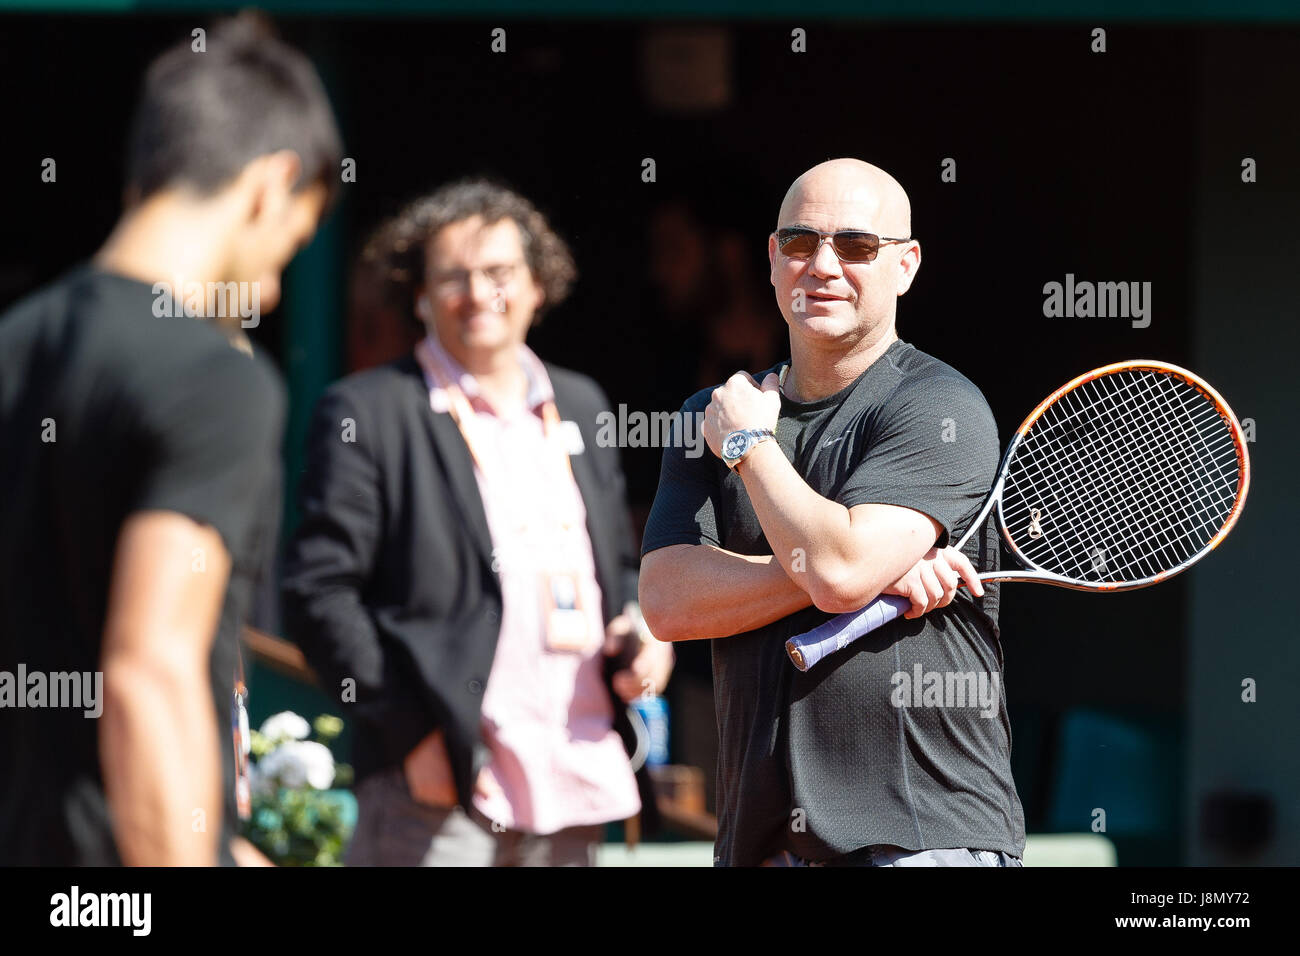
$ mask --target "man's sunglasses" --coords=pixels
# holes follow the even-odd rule
[[[809,259],[817,253],[823,241],[829,239],[836,254],[842,262],[857,263],[871,262],[875,259],[882,243],[907,242],[912,238],[900,238],[882,237],[871,233],[856,231],[842,231],[834,233],[820,233],[811,229],[794,227],[778,229],[776,233],[778,247],[786,256],[797,259]]]

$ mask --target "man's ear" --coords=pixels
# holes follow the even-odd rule
[[[530,284],[533,298],[532,308],[534,313],[532,321],[529,325],[536,325],[540,320],[539,313],[546,300],[546,296],[545,289],[532,273],[531,269],[528,270]]]
[[[919,243],[913,241],[900,256],[898,264],[898,286],[897,295],[901,296],[909,290],[921,263],[921,251]]]
[[[414,310],[417,317],[426,325],[433,322],[433,315],[429,298],[426,292],[422,289],[417,292],[415,301]]]
[[[283,149],[266,157],[271,176],[277,188],[282,188],[287,193],[292,193],[297,186],[302,174],[302,162],[295,150]]]
[[[768,244],[768,253],[770,269],[769,276],[770,283],[775,287],[776,283],[775,268],[775,262],[777,247],[776,234],[774,232],[769,235]]]
[[[269,209],[284,207],[302,175],[302,163],[296,151],[286,149],[258,157],[249,163],[241,177],[247,180],[250,190],[250,202],[248,213],[250,219],[257,219]]]

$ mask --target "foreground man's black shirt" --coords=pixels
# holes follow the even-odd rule
[[[194,823],[210,832],[220,825],[222,863],[232,864],[228,848],[235,818],[231,696],[238,632],[272,527],[285,401],[278,375],[267,362],[239,353],[209,321],[154,313],[155,296],[150,285],[83,266],[11,308],[0,320],[0,672],[98,672],[109,584],[118,532],[126,516],[145,509],[178,512],[217,529],[232,557],[232,572],[211,657],[211,692],[217,717],[225,806]],[[110,824],[98,754],[99,720],[84,716],[84,708],[0,708],[0,864],[110,865],[120,863]],[[195,554],[193,566],[198,574],[206,557]]]
[[[752,631],[711,641],[719,736],[717,865],[756,865],[783,849],[813,860],[829,859],[869,845],[886,844],[913,850],[961,847],[1024,854],[1024,818],[1010,769],[1010,728],[1002,683],[1002,653],[996,623],[999,586],[986,584],[984,599],[972,602],[963,591],[949,606],[916,620],[897,619],[801,674],[788,662],[784,641],[831,616],[812,607]],[[980,391],[953,368],[898,340],[852,384],[832,396],[802,404],[783,397],[776,442],[814,492],[848,507],[874,502],[911,508],[935,518],[944,528],[939,547],[959,538],[975,516],[995,476],[999,452],[996,424]],[[711,545],[744,555],[772,554],[742,481],[705,447],[701,456],[681,446],[665,448],[660,483],[644,536],[642,554],[675,544]],[[923,697],[896,706],[897,674],[916,675],[983,675],[991,706],[937,706]],[[978,571],[996,570],[999,553],[991,521],[964,549]],[[688,399],[682,411],[702,415],[712,395],[708,388]]]

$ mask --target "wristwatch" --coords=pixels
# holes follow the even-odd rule
[[[776,438],[774,432],[770,429],[744,429],[729,433],[725,438],[722,447],[722,459],[728,467],[734,469],[757,444],[763,441]]]

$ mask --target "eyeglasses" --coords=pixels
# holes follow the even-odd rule
[[[799,227],[777,229],[776,235],[778,247],[787,257],[803,260],[811,258],[817,254],[823,241],[830,240],[834,250],[841,261],[849,263],[862,263],[874,261],[882,243],[911,242],[911,238],[882,237],[871,233],[849,230],[832,233],[821,233],[815,230]]]
[[[446,295],[453,294],[471,285],[473,273],[481,273],[494,288],[500,289],[509,285],[525,265],[521,263],[505,263],[472,270],[451,270],[431,275],[430,284],[435,293]]]

